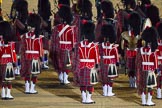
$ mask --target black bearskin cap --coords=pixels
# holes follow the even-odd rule
[[[114,26],[111,24],[104,24],[101,28],[101,35],[104,39],[105,37],[107,42],[108,41],[111,43],[115,43],[116,39],[116,35]]]
[[[35,28],[35,33],[37,37],[40,35],[40,28],[41,22],[41,18],[38,14],[32,13],[31,13],[28,18],[27,21],[28,26]]]
[[[2,21],[1,23],[0,21],[0,35],[4,36],[3,37],[3,39],[5,43],[6,44],[11,41],[14,41],[12,35],[12,31],[10,23],[6,21]]]
[[[156,24],[156,26],[159,38],[160,38],[161,41],[162,39],[162,22],[160,22]]]
[[[16,2],[16,9],[18,12],[25,11],[28,9],[28,2],[25,0],[20,0]]]
[[[105,14],[106,18],[114,18],[114,10],[113,3],[111,1],[107,0],[103,0],[101,3],[101,7],[104,14]]]
[[[135,36],[140,34],[142,22],[142,19],[140,15],[136,12],[132,12],[131,14],[130,12],[129,20],[129,24],[132,29],[133,29],[134,33]]]
[[[48,20],[51,15],[51,6],[49,0],[38,0],[38,12],[41,17],[45,20]]]
[[[151,0],[141,0],[141,5],[151,4]]]
[[[82,20],[81,31],[81,36],[83,36],[83,40],[85,38],[86,40],[87,38],[89,42],[94,41],[95,37],[94,33],[95,25],[91,20],[84,20],[86,19]]]
[[[128,6],[130,6],[130,8],[134,9],[136,6],[136,1],[134,0],[122,0],[123,3],[127,10]]]
[[[17,1],[13,1],[17,3],[15,3],[15,8],[18,13],[18,18],[24,25],[28,16],[28,2],[25,0],[19,0]]]
[[[62,4],[66,5],[70,7],[70,0],[58,0],[58,4]]]
[[[73,19],[72,12],[70,7],[65,5],[60,5],[60,7],[58,11],[59,16],[64,20],[62,21],[68,24],[72,24],[71,23]]]
[[[157,30],[153,27],[148,27],[143,31],[142,36],[142,41],[143,39],[146,43],[145,46],[149,46],[148,45],[150,42],[152,52],[154,52],[156,49],[158,45],[157,42],[158,35]]]
[[[92,4],[91,0],[78,0],[78,4],[77,5],[80,12],[83,18],[86,18],[88,20],[92,20],[93,13],[92,12]]]
[[[146,13],[148,18],[150,18],[151,21],[153,26],[155,26],[158,21],[159,23],[160,19],[159,14],[159,10],[157,6],[153,5],[151,5],[147,7],[147,9]]]

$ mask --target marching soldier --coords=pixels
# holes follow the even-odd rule
[[[146,106],[151,106],[156,105],[154,104],[156,103],[152,102],[153,88],[157,86],[157,84],[155,74],[155,70],[157,70],[158,66],[158,58],[156,53],[157,45],[158,47],[157,40],[157,32],[155,28],[153,27],[148,27],[143,31],[142,36],[142,38],[144,45],[143,47],[139,48],[137,53],[136,60],[136,69],[137,85],[138,93],[141,95],[142,103],[143,106],[148,105]],[[146,101],[146,92],[148,92],[147,99]]]
[[[98,43],[94,43],[94,27],[95,27],[94,23],[90,20],[83,20],[82,23],[83,23],[82,28],[82,32],[83,40],[77,44],[76,43],[75,52],[76,57],[74,63],[75,64],[74,71],[74,80],[76,84],[80,86],[80,88],[82,99],[82,103],[85,104],[91,104],[96,102],[94,101],[93,101],[91,97],[94,90],[94,84],[98,83],[98,70],[99,58],[99,54]]]
[[[60,20],[59,24],[58,24],[54,27],[51,39],[51,43],[50,56],[52,60],[53,65],[55,69],[58,73],[58,76],[61,84],[69,84],[70,82],[68,80],[68,73],[72,70],[68,68],[71,64],[71,52],[74,47],[74,45],[76,42],[76,36],[78,36],[77,31],[78,31],[76,26],[72,26],[71,24],[72,20],[72,15],[70,7],[66,5],[60,5],[60,10],[59,8],[58,15],[60,16]]]
[[[39,58],[42,57],[43,53],[43,45],[42,40],[43,36],[41,34],[40,36],[40,31],[41,19],[39,15],[35,14],[30,14],[28,18],[27,23],[29,27],[29,32],[28,32],[23,35],[22,36],[21,40],[22,44],[21,51],[21,68],[20,73],[21,77],[23,77],[25,81],[25,94],[35,94],[38,92],[35,89],[38,74],[40,74],[40,62]]]
[[[119,65],[119,61],[118,48],[117,50],[118,45],[116,44],[115,43],[116,39],[116,35],[115,30],[113,25],[109,24],[106,24],[102,26],[101,31],[101,36],[105,37],[104,38],[104,41],[101,43],[99,49],[100,47],[100,54],[101,58],[100,67],[101,73],[100,71],[101,80],[103,87],[103,96],[112,96],[116,95],[112,92],[113,81],[117,76],[118,78],[117,65]]]
[[[162,22],[158,22],[160,23],[157,23],[156,28],[158,32],[159,37],[158,40],[158,49],[157,53],[158,57],[158,65],[157,76],[158,74],[157,79],[157,96],[155,96],[159,99],[161,99],[162,97],[161,91],[162,93],[161,89],[162,85]]]
[[[128,31],[125,31],[121,34],[122,38],[122,49],[123,49],[125,53],[126,69],[126,73],[128,73],[129,81],[129,86],[131,87],[135,87],[136,89],[136,84],[135,67],[135,60],[137,52],[137,48],[141,47],[140,42],[141,38],[140,33],[141,35],[142,21],[142,20],[140,16],[137,12],[134,12],[130,13],[130,15],[128,21],[129,19],[128,23],[129,21],[129,27]]]
[[[1,21],[0,24],[0,36],[1,34],[0,39],[0,77],[1,93],[1,98],[4,99],[11,99],[15,98],[11,95],[12,84],[12,80],[16,79],[15,78],[14,69],[15,71],[15,65],[17,60],[15,50],[15,43],[11,40],[13,39],[12,36],[12,31],[10,23],[5,21]]]

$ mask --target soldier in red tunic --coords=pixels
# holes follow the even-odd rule
[[[116,39],[116,35],[115,30],[113,25],[109,24],[106,24],[102,26],[101,31],[101,36],[105,37],[104,38],[104,40],[100,45],[100,52],[101,60],[100,65],[101,71],[100,73],[101,79],[103,86],[103,96],[113,96],[115,95],[112,91],[113,82],[114,78],[115,78],[118,76],[116,63],[117,64],[119,64],[119,60],[118,49],[117,50],[118,45],[116,44],[115,43]]]
[[[11,81],[15,79],[15,75],[14,73],[16,61],[17,61],[15,49],[15,44],[12,39],[13,39],[12,36],[12,32],[11,32],[12,30],[10,25],[9,22],[3,21],[1,21],[0,24],[0,36],[1,34],[0,39],[0,85],[2,90],[1,91],[1,98],[4,99],[11,99],[15,98],[11,95],[12,84]]]
[[[78,31],[76,26],[72,26],[71,24],[72,20],[72,15],[70,7],[69,7],[65,5],[60,5],[60,9],[59,9],[58,13],[60,16],[61,20],[60,24],[58,24],[54,27],[51,39],[51,43],[50,56],[52,60],[53,65],[55,69],[58,73],[59,74],[58,76],[61,84],[69,84],[70,82],[68,80],[68,74],[71,70],[70,68],[69,70],[69,65],[67,64],[71,64],[71,52],[74,47],[74,45],[76,41],[77,31]]]
[[[28,20],[27,19],[28,26],[30,26],[29,32],[28,32],[23,35],[22,36],[21,40],[22,44],[21,51],[21,60],[22,58],[21,64],[21,68],[20,73],[21,77],[23,77],[25,81],[25,93],[28,94],[34,94],[38,92],[35,89],[35,85],[37,81],[37,76],[40,72],[40,62],[39,58],[42,57],[43,53],[42,35],[38,35],[40,34],[40,30],[41,20],[40,16],[36,14],[30,14]]]
[[[158,72],[157,75],[158,73],[157,80],[157,98],[160,99],[162,98],[162,93],[161,95],[162,90],[161,92],[162,82],[162,22],[158,22],[160,23],[157,23],[156,27],[158,32],[159,37],[158,38],[158,49],[157,53],[158,57]]]
[[[158,60],[156,52],[157,46],[158,46],[157,41],[157,32],[155,28],[153,27],[148,27],[143,31],[142,36],[143,41],[144,39],[144,46],[140,48],[139,49],[137,53],[136,60],[136,68],[137,86],[138,92],[141,96],[142,101],[142,105],[146,105],[149,106],[156,105],[154,104],[156,103],[152,102],[153,88],[157,86],[156,78],[155,75],[155,71],[158,67]],[[146,102],[146,99],[146,92],[148,92],[148,98]]]
[[[72,68],[75,68],[73,72],[74,72],[74,79],[75,83],[79,85],[82,97],[82,103],[85,104],[89,104],[96,103],[91,99],[92,93],[94,91],[93,84],[96,84],[98,81],[97,76],[97,72],[96,68],[98,67],[99,59],[99,54],[98,43],[94,43],[93,41],[95,37],[94,36],[94,28],[95,26],[93,22],[91,21],[83,20],[82,31],[81,35],[83,39],[81,42],[76,45],[75,50],[76,57],[75,60],[75,67]]]

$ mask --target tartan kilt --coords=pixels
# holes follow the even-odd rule
[[[67,66],[68,60],[68,51],[67,50],[63,50],[61,49],[57,51],[56,50],[57,58],[56,58],[58,62],[57,66],[58,64],[57,68],[58,66],[58,73],[63,72],[69,72],[69,70]]]
[[[5,75],[6,67],[8,65],[4,64],[0,64],[0,86],[5,79]]]
[[[110,77],[112,78],[108,77],[109,65],[110,64],[105,64],[101,66],[100,77],[100,81],[103,83],[107,83],[112,79],[118,78],[116,77]]]
[[[127,58],[126,64],[128,71],[128,76],[135,76],[135,59],[137,58],[133,57],[130,57],[132,58]]]
[[[90,75],[91,69],[90,69],[86,67],[82,69],[80,69],[79,75],[80,79],[79,77],[80,81],[79,82],[80,86],[92,86],[90,82]]]
[[[147,84],[147,77],[148,71],[141,71],[141,72],[137,74],[137,89],[139,94],[143,94],[141,93],[146,90]]]
[[[22,58],[21,65],[20,73],[21,77],[26,77],[26,76],[31,74],[32,66],[32,60],[27,60]]]

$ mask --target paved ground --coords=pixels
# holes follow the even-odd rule
[[[128,86],[127,76],[123,75],[125,74],[120,74],[120,76],[115,80],[113,92],[117,95],[113,97],[103,97],[102,95],[102,91],[101,84],[96,85],[95,88],[95,92],[94,92],[92,97],[96,102],[96,104],[88,105],[84,105],[80,103],[81,101],[80,92],[79,88],[74,86],[73,83],[69,84],[70,85],[60,85],[57,79],[57,74],[52,70],[54,69],[50,69],[47,71],[43,71],[39,76],[39,80],[37,86],[38,94],[24,94],[24,81],[19,77],[17,77],[15,81],[13,83],[12,95],[14,96],[14,100],[0,100],[0,108],[77,108],[75,107],[82,108],[126,108],[124,107],[131,108],[140,108],[144,107],[140,105],[141,103],[140,97],[136,94],[136,89],[130,88]],[[160,107],[162,100],[159,100],[155,98],[155,93],[153,99],[153,100],[156,104],[157,105],[153,107],[156,108],[160,108]],[[70,76],[70,81],[72,82],[72,73]]]

